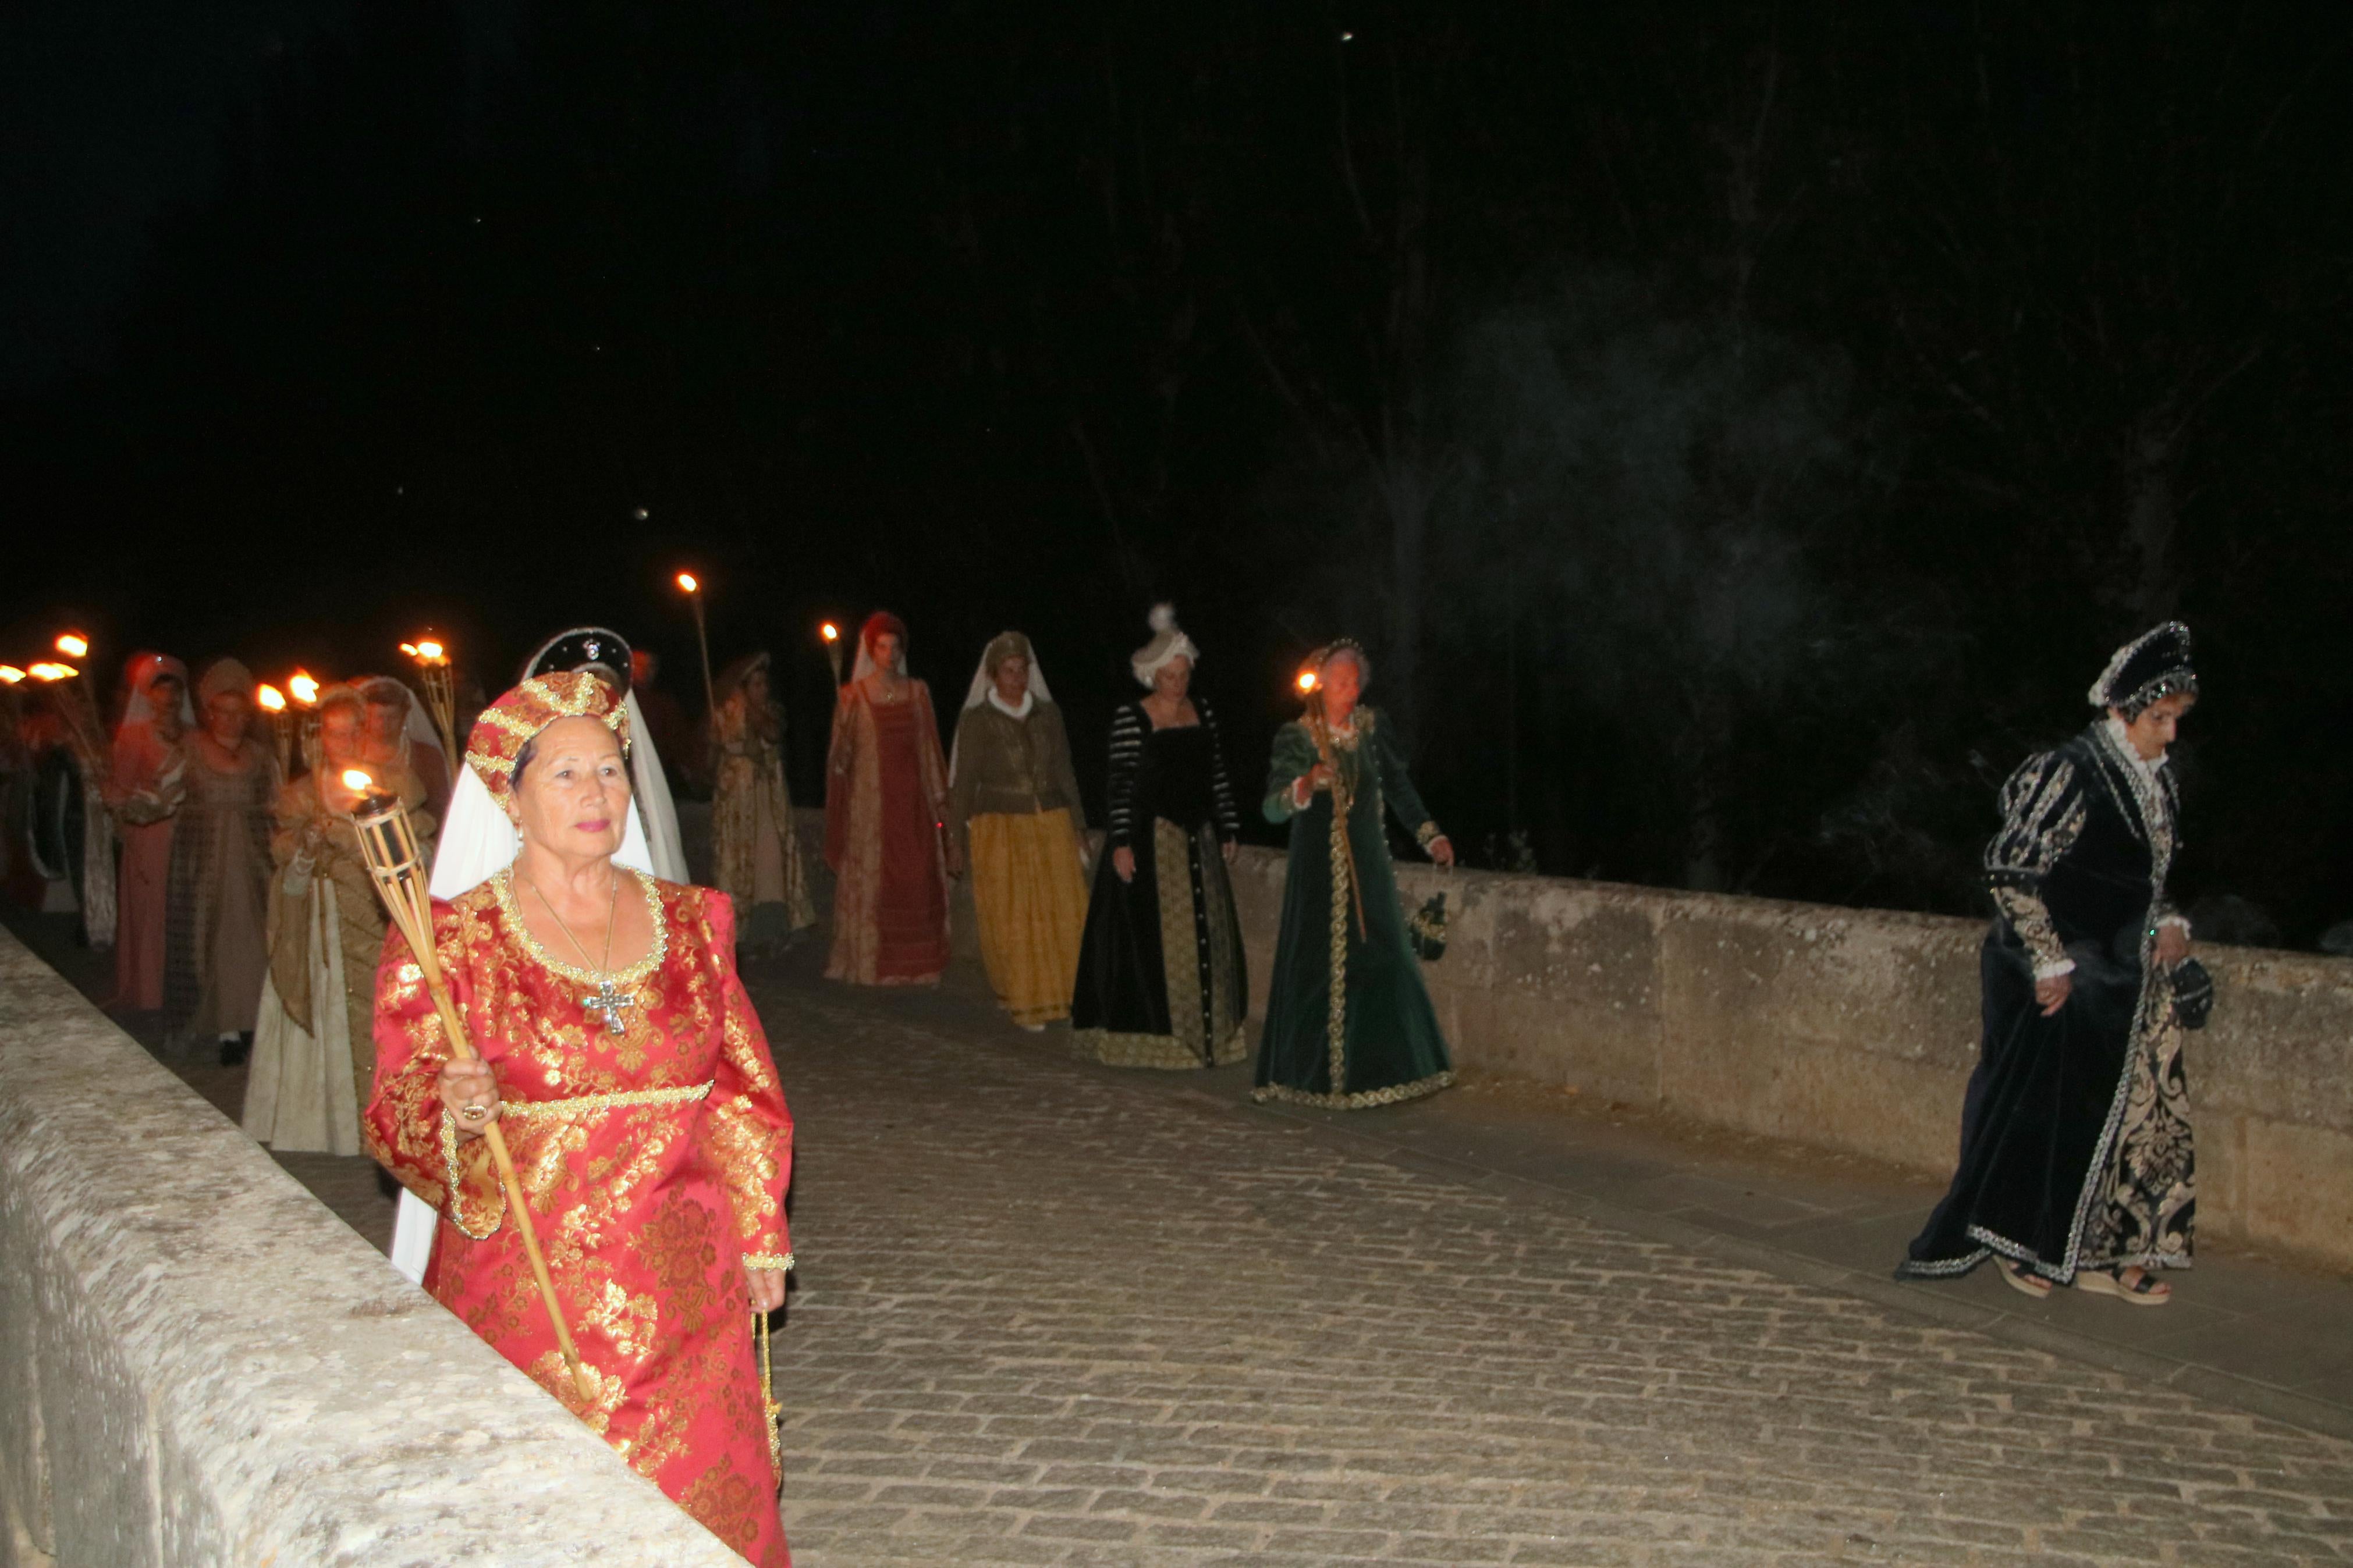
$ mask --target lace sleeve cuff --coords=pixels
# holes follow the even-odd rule
[[[1425,821],[1415,832],[1417,846],[1427,851],[1435,842],[1447,837],[1434,821]]]
[[[752,1253],[744,1255],[742,1261],[744,1268],[748,1269],[785,1272],[793,1268],[795,1261],[794,1255],[788,1252],[781,1254]]]
[[[2028,950],[2037,980],[2072,972],[2074,967],[2056,932],[2047,909],[2040,899],[2016,887],[1997,887],[1991,891],[1998,908]]]

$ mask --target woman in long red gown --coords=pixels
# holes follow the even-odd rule
[[[861,628],[858,670],[839,695],[828,756],[826,857],[835,875],[832,947],[825,973],[829,978],[876,985],[935,984],[949,958],[948,902],[942,827],[947,805],[947,779],[928,687],[904,673],[905,626],[895,616],[877,611]]]
[[[765,1038],[734,968],[733,915],[726,896],[617,865],[630,812],[625,713],[608,688],[586,671],[533,677],[491,706],[472,729],[465,762],[473,779],[454,798],[443,846],[468,838],[470,804],[494,799],[521,832],[513,863],[433,910],[439,963],[482,1062],[452,1062],[421,973],[396,928],[378,975],[375,1089],[364,1120],[370,1152],[440,1216],[427,1289],[727,1544],[761,1568],[790,1568],[776,1505],[778,1477],[750,1314],[781,1306],[790,1258],[783,1201],[790,1173],[792,1127]],[[567,1374],[480,1131],[501,1121],[569,1328],[599,1393],[586,1400]]]

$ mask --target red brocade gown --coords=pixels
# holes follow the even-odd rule
[[[449,1052],[421,973],[396,927],[377,977],[375,1088],[364,1120],[370,1152],[441,1215],[427,1289],[451,1311],[601,1435],[631,1465],[731,1547],[762,1568],[788,1568],[744,1269],[790,1261],[783,1200],[789,1179],[792,1126],[763,1032],[734,968],[734,914],[725,895],[634,873],[658,913],[653,951],[612,979],[628,999],[617,1034],[583,1006],[596,984],[589,972],[558,963],[524,928],[507,871],[452,900],[433,903],[438,960],[476,1048],[494,1066],[503,1106],[501,1120],[571,1332],[603,1393],[585,1403],[568,1375],[483,1140],[459,1147],[437,1080]]]
[[[927,686],[910,679],[897,700],[876,700],[865,679],[842,688],[829,754],[827,859],[836,877],[833,908],[833,944],[825,973],[828,978],[874,985],[936,984],[950,959],[948,901],[940,824],[946,806],[947,781]]]

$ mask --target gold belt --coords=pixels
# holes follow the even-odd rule
[[[501,1107],[501,1117],[552,1117],[592,1114],[610,1110],[695,1102],[706,1098],[714,1086],[715,1079],[695,1085],[608,1092],[571,1098],[529,1100],[505,1100]]]

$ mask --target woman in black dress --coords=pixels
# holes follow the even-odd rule
[[[2182,1030],[2201,1022],[2212,994],[2189,959],[2189,925],[2167,900],[2166,878],[2178,847],[2178,792],[2166,752],[2198,691],[2188,632],[2179,622],[2159,626],[2119,650],[2089,695],[2105,715],[2059,748],[2027,759],[2003,789],[2004,823],[1985,856],[1997,919],[1981,949],[1983,1031],[1980,1059],[1964,1095],[1960,1158],[1947,1194],[1912,1245],[1898,1278],[1955,1277],[1996,1256],[2007,1283],[2033,1297],[2064,1285],[2147,1306],[2163,1305],[2170,1290],[2152,1271],[2189,1266],[2195,1205],[2193,1145],[2182,1066]]]
[[[1098,862],[1071,1015],[1078,1052],[1109,1065],[1175,1068],[1225,1065],[1246,1059],[1247,974],[1228,871],[1238,845],[1239,819],[1213,711],[1188,690],[1198,651],[1163,605],[1153,611],[1154,639],[1132,658],[1132,670],[1150,694],[1118,710],[1112,725],[1106,852]]]

